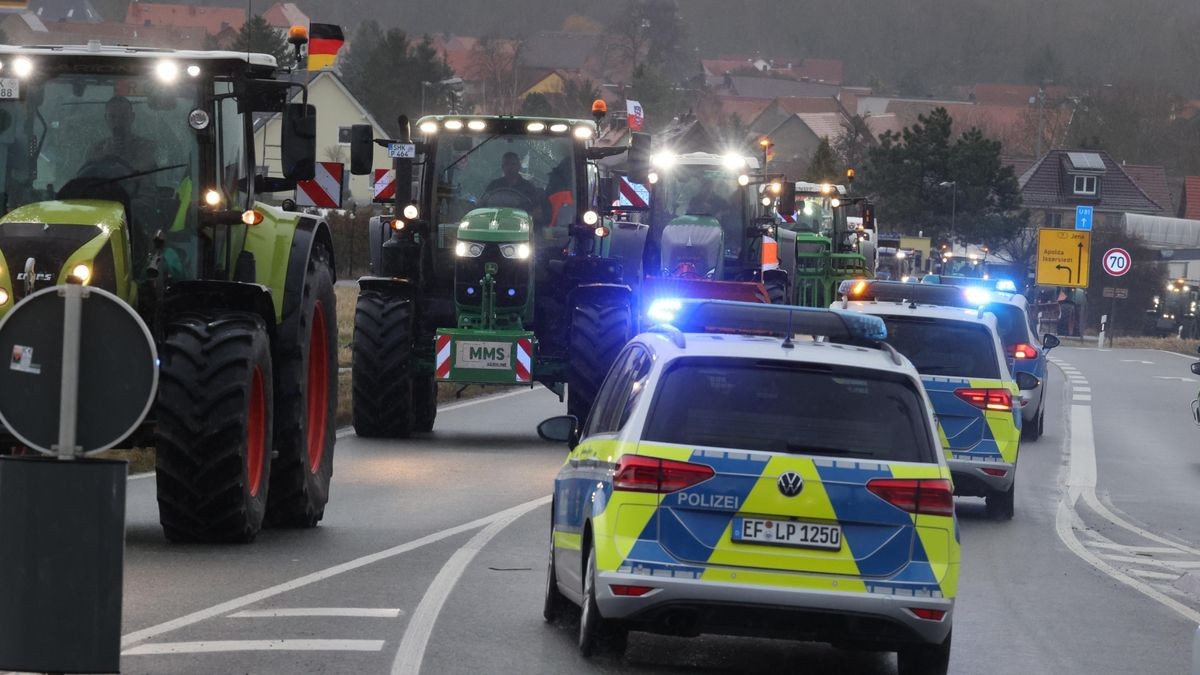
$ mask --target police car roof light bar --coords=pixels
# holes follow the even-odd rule
[[[922,284],[907,282],[864,280],[844,280],[839,286],[838,291],[845,301],[858,301],[907,302],[942,306],[975,308],[979,303],[969,300],[962,287],[934,284]]]
[[[655,324],[648,329],[648,332],[655,333],[663,335],[671,340],[675,346],[681,349],[686,348],[686,341],[683,333],[680,329],[673,325],[667,324]]]
[[[886,326],[880,318],[874,316],[823,309],[720,300],[680,300],[679,308],[671,324],[684,333],[738,333],[776,336],[789,339],[796,335],[824,336],[833,342],[878,348],[887,336]]]

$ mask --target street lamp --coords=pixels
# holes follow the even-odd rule
[[[956,208],[957,181],[945,181],[938,184],[938,187],[952,189],[952,207],[951,230],[950,236],[951,246],[951,253],[953,253],[955,241],[954,242],[955,232]]]
[[[441,87],[445,86],[454,87],[461,87],[463,83],[462,79],[458,77],[453,77],[435,82],[421,81],[421,114],[423,117],[426,113],[426,97],[425,93],[427,87]]]

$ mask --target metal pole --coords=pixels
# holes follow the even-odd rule
[[[58,460],[71,460],[75,458],[76,451],[80,348],[81,338],[81,319],[84,290],[81,284],[69,283],[58,292],[65,299],[64,312],[63,345],[59,421],[59,439],[56,447]]]
[[[951,233],[951,249],[953,253],[956,242],[955,243],[956,221],[956,207],[957,181],[952,181],[952,210]]]

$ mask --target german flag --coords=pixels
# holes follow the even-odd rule
[[[330,24],[311,23],[309,28],[310,40],[308,47],[308,70],[312,71],[332,68],[336,60],[337,54],[344,44],[345,40],[342,28],[338,25]]]

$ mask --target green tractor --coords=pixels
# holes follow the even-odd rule
[[[169,540],[251,541],[264,524],[312,528],[324,515],[332,469],[336,391],[336,316],[332,238],[324,221],[259,203],[259,194],[294,189],[296,180],[313,177],[316,115],[311,105],[289,102],[302,86],[290,81],[270,55],[106,47],[93,43],[82,47],[0,48],[0,316],[37,290],[62,283],[79,283],[111,291],[135,308],[152,330],[160,361],[158,396],[144,426],[131,432],[124,445],[155,446],[160,521]],[[281,151],[284,177],[258,176],[254,135],[256,114],[282,115]],[[16,439],[9,439],[5,451],[25,452]]]
[[[871,278],[875,259],[874,222],[871,206],[864,198],[848,198],[845,186],[838,185],[795,182],[794,201],[789,194],[787,201],[795,203],[795,215],[781,215],[778,231],[780,265],[793,281],[788,302],[799,306],[827,307],[837,299],[837,290],[842,281],[849,279]],[[859,224],[850,224],[848,209],[856,205],[862,209]],[[792,184],[785,184],[788,191],[792,190]]]
[[[597,160],[627,152],[625,147],[594,147],[597,124],[588,120],[447,114],[419,119],[420,140],[412,140],[404,117],[400,119],[401,139],[372,139],[370,126],[352,129],[352,172],[371,172],[372,143],[386,144],[395,160],[395,215],[371,219],[370,276],[361,279],[355,322],[353,381],[355,430],[362,437],[399,438],[434,427],[438,383],[531,385],[539,382],[566,399],[569,412],[584,420],[612,363],[635,330],[648,226],[612,221],[617,187],[612,176],[603,176]],[[649,167],[649,136],[635,133],[629,149],[633,172],[645,182]]]

